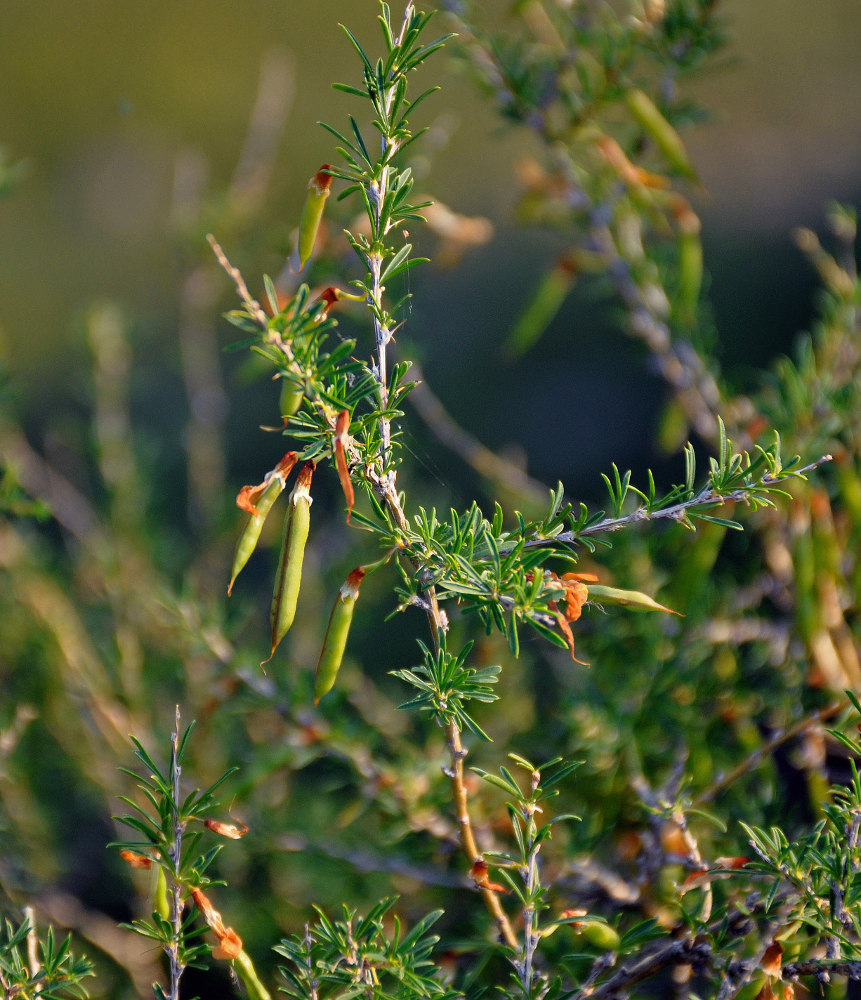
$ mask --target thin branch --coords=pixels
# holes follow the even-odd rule
[[[629,514],[618,518],[607,518],[581,529],[564,532],[550,538],[538,538],[527,540],[525,548],[551,547],[560,543],[572,543],[585,536],[616,531],[636,523],[665,519],[684,521],[688,510],[699,506],[748,501],[755,486],[751,485],[724,492],[706,488],[693,497],[667,507],[652,511],[641,505]],[[772,477],[766,473],[756,485],[772,486],[798,478],[832,460],[832,456],[828,454],[786,476]],[[511,551],[501,547],[500,552]]]
[[[744,775],[759,766],[761,762],[771,755],[781,746],[810,729],[835,716],[849,706],[848,700],[841,699],[800,720],[785,730],[781,731],[729,771],[718,776],[712,785],[696,798],[695,805],[702,806],[714,800],[719,794],[732,785]]]
[[[294,831],[274,839],[278,849],[290,853],[315,853],[324,857],[344,861],[357,871],[364,873],[383,873],[405,876],[427,886],[438,886],[450,889],[466,887],[468,883],[463,877],[451,874],[434,866],[414,863],[405,857],[391,852],[375,853],[341,844],[332,839],[329,830],[326,836],[316,840],[312,840]]]
[[[395,469],[385,472],[391,445],[391,422],[385,414],[388,404],[387,346],[393,334],[379,319],[384,313],[382,306],[383,287],[381,280],[382,257],[378,251],[371,251],[365,258],[371,277],[369,296],[375,337],[376,367],[380,405],[380,448],[378,456],[379,469],[373,479],[384,503],[395,521],[402,530],[406,529],[406,519],[397,490]],[[479,855],[469,814],[467,793],[463,778],[463,760],[466,755],[457,726],[453,722],[448,724],[446,732],[450,756],[450,766],[446,772],[450,778],[462,849],[471,865]],[[388,191],[391,158],[397,145],[384,134],[382,138],[382,152],[387,161],[378,178],[367,186],[366,193],[375,216],[376,230],[380,231],[380,217],[384,200]],[[435,653],[439,651],[446,623],[438,604],[435,588],[429,574],[421,573],[428,620]],[[496,895],[491,890],[481,889],[484,901],[495,920],[501,936],[511,947],[517,948],[517,939]],[[400,30],[395,45],[401,45],[413,13],[413,0],[407,0]],[[384,98],[387,115],[394,98],[394,89],[389,87]]]
[[[222,248],[212,234],[207,234],[207,240],[214,252],[219,263],[233,281],[239,296],[246,306],[249,312],[253,316],[264,331],[268,331],[268,316],[259,303],[250,293],[240,271],[231,264]]]
[[[450,780],[463,851],[471,863],[481,856],[476,843],[468,807],[468,797],[463,778],[463,762],[467,752],[463,747],[459,730],[454,722],[450,722],[446,729],[447,743],[449,748],[451,763],[447,773]],[[480,890],[486,906],[494,918],[501,937],[512,949],[518,949],[518,940],[495,892],[485,887]]]
[[[280,48],[273,48],[266,53],[261,63],[257,93],[247,132],[228,192],[228,203],[231,210],[248,215],[260,210],[272,176],[278,148],[295,94],[295,74],[293,61],[288,52]]]
[[[679,966],[690,965],[696,970],[712,967],[716,961],[711,940],[719,932],[727,937],[742,937],[750,931],[752,924],[749,914],[735,911],[725,918],[710,925],[707,934],[700,934],[695,937],[688,936],[653,946],[648,946],[631,962],[622,965],[612,977],[596,988],[592,987],[592,976],[571,1000],[612,1000],[612,998],[629,996],[631,987],[665,969]]]
[[[782,966],[781,972],[783,978],[793,980],[806,975],[819,975],[826,973],[846,977],[853,980],[861,980],[861,961],[809,959],[809,960],[787,963]]]
[[[172,879],[171,920],[173,928],[173,934],[170,942],[166,949],[168,955],[170,970],[170,1000],[179,1000],[180,980],[185,968],[180,952],[183,930],[183,888],[178,879]],[[179,871],[182,857],[182,840],[185,828],[179,817],[181,765],[178,759],[178,752],[180,736],[180,710],[177,704],[175,711],[175,727],[172,737],[171,770],[174,814],[174,841],[170,851],[172,863],[175,871]]]

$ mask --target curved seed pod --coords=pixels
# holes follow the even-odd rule
[[[297,246],[290,262],[291,269],[295,272],[301,271],[313,251],[317,233],[322,217],[326,200],[329,194],[332,178],[328,172],[330,165],[325,163],[309,182],[308,191],[303,206],[300,218]]]
[[[258,487],[243,487],[237,498],[237,505],[252,514],[236,547],[231,570],[231,577],[227,592],[229,597],[236,578],[256,548],[264,522],[273,504],[284,488],[286,480],[297,460],[296,452],[288,452]]]
[[[314,467],[313,461],[308,461],[303,466],[298,475],[296,484],[290,496],[289,508],[285,520],[284,533],[270,616],[272,645],[269,660],[273,655],[278,645],[293,623],[298,600],[304,555],[310,524],[310,508],[312,501],[309,490]]]
[[[684,145],[677,132],[645,92],[639,89],[632,89],[626,93],[626,103],[634,119],[654,142],[667,161],[670,167],[686,178],[695,179],[696,175]]]
[[[354,609],[359,593],[361,581],[365,574],[364,567],[357,567],[349,575],[340,589],[331,612],[322,650],[316,669],[314,686],[315,704],[333,688],[343,658]]]

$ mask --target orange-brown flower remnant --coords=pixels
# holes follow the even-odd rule
[[[667,178],[648,171],[632,163],[626,155],[616,140],[604,134],[596,143],[597,147],[602,155],[611,167],[627,185],[634,187],[643,187],[661,189],[668,187],[669,183]]]
[[[233,929],[224,925],[221,915],[212,905],[204,893],[199,889],[191,889],[192,897],[206,923],[218,939],[218,944],[212,951],[213,957],[217,959],[236,959],[242,952],[243,948],[242,941]]]
[[[229,597],[236,578],[256,548],[266,518],[273,504],[285,487],[286,480],[297,460],[297,454],[291,451],[285,454],[273,470],[267,474],[262,483],[242,487],[236,499],[237,506],[249,513],[250,517],[237,545],[231,570],[231,576],[227,592]]]
[[[343,410],[337,415],[334,439],[334,450],[339,479],[346,499],[348,511],[347,522],[349,523],[355,500],[354,490],[348,471],[346,459],[346,446],[349,440],[350,414],[348,410]]]
[[[151,869],[153,863],[152,859],[132,850],[123,849],[119,853],[120,857],[133,868],[140,869]]]
[[[322,302],[325,304],[322,312],[320,318],[324,317],[332,306],[340,300],[342,294],[339,289],[330,286],[324,289],[316,298],[315,303]]]
[[[261,516],[257,505],[267,487],[274,478],[280,479],[282,490],[285,482],[296,462],[298,457],[296,452],[291,451],[285,454],[273,470],[265,476],[263,481],[256,485],[247,485],[242,487],[236,497],[236,504],[239,508],[248,512],[253,516]]]
[[[510,889],[498,883],[489,880],[488,873],[488,864],[481,856],[475,859],[470,871],[470,876],[478,888],[491,890],[495,892],[509,894]]]
[[[232,839],[241,839],[248,831],[250,827],[240,820],[237,821],[238,825],[226,823],[209,818],[204,820],[204,825],[211,831],[219,835]]]
[[[595,574],[570,572],[564,574],[560,577],[553,573],[549,574],[550,585],[555,589],[561,588],[565,593],[565,599],[566,605],[564,615],[559,609],[555,599],[548,602],[551,609],[556,613],[558,624],[568,644],[573,661],[584,665],[589,665],[583,661],[578,660],[575,654],[574,639],[569,622],[576,621],[580,618],[583,606],[590,596],[586,583],[595,583],[599,580]]]
[[[718,857],[713,868],[692,872],[684,879],[679,888],[680,896],[693,889],[705,886],[716,880],[730,878],[732,872],[741,869],[751,860],[745,856],[734,856],[732,857]]]

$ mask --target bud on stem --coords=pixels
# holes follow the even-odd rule
[[[333,688],[343,658],[354,609],[359,593],[359,588],[366,571],[364,567],[357,567],[349,575],[340,589],[331,612],[320,657],[316,668],[314,688],[315,704],[319,703],[320,699]]]
[[[586,941],[602,951],[617,952],[620,946],[621,940],[619,934],[613,927],[602,921],[594,920],[584,922],[577,926],[577,934]]]

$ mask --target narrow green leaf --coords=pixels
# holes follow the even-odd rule
[[[345,32],[352,43],[363,62],[366,69],[370,74],[373,74],[373,67],[366,54],[356,38],[349,29],[343,24],[340,25]]]
[[[342,92],[365,99],[368,95],[367,92],[349,85],[338,83],[333,83],[332,88],[338,91]]]

